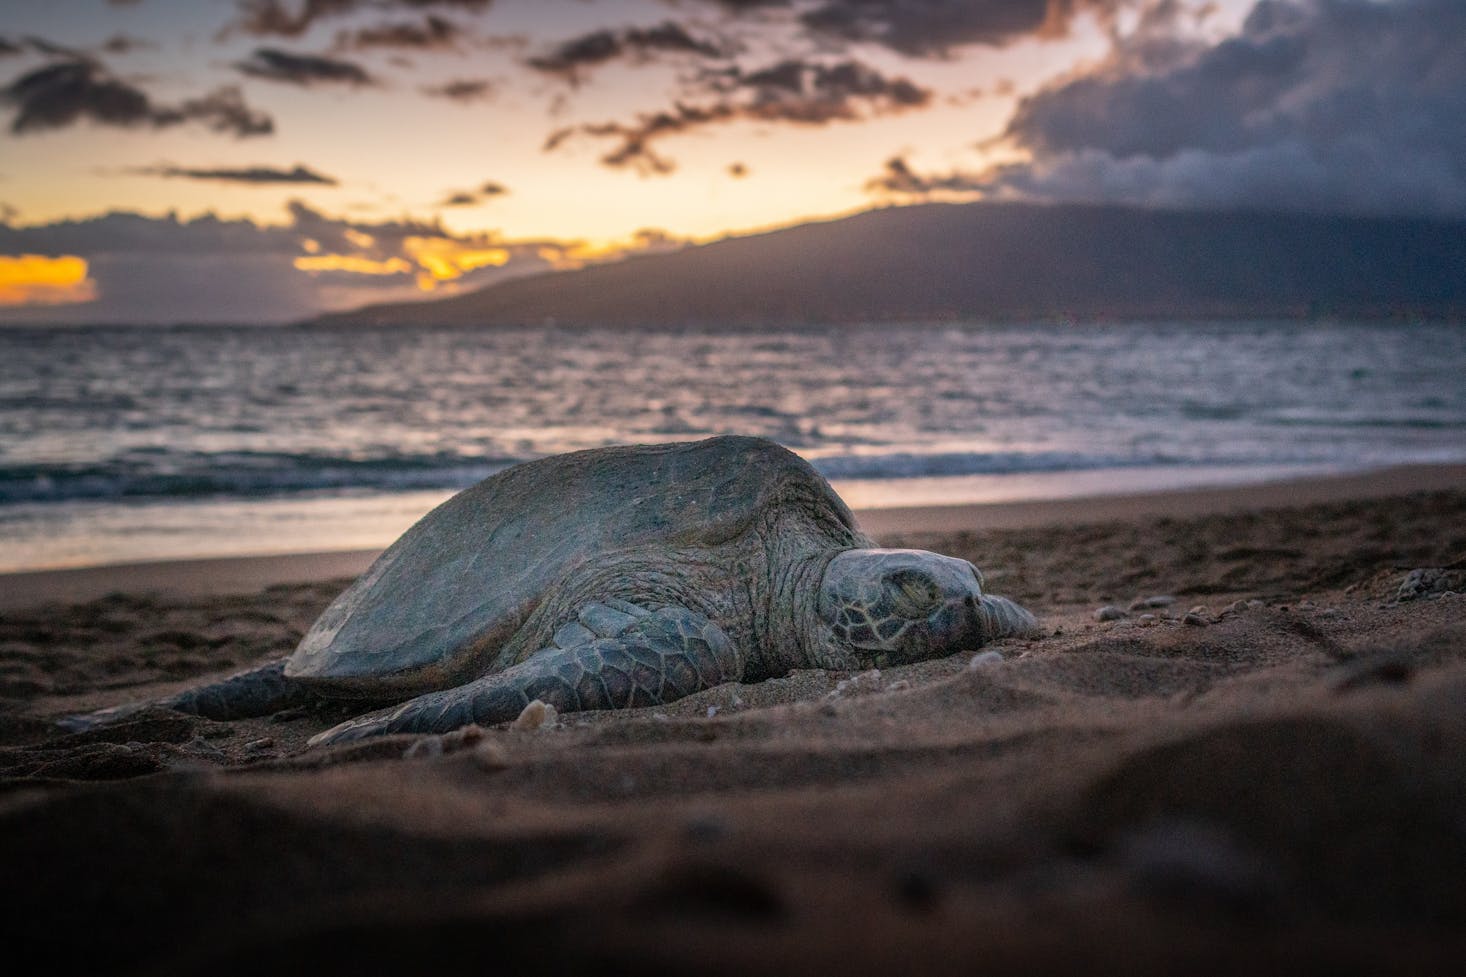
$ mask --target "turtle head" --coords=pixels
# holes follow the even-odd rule
[[[949,655],[1002,637],[1025,633],[1036,625],[1033,616],[1009,600],[983,594],[981,574],[970,562],[926,551],[903,549],[860,549],[841,552],[829,562],[822,581],[818,609],[838,656],[847,660],[849,667],[892,666]]]

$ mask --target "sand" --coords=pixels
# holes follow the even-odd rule
[[[332,706],[225,724],[159,711],[95,733],[63,735],[49,721],[64,713],[144,698],[285,654],[366,554],[212,562],[0,578],[0,860],[11,896],[4,943],[13,959],[40,958],[55,972],[423,972],[442,967],[494,972],[733,973],[1458,973],[1466,940],[1466,596],[1466,482],[1445,468],[1399,483],[1313,484],[1011,507],[964,507],[866,518],[884,543],[927,547],[975,560],[994,589],[1039,612],[1044,636],[869,675],[802,672],[756,685],[728,685],[652,710],[564,716],[554,728],[384,739],[330,750],[305,750],[305,739],[344,715]],[[1095,611],[1159,594],[1176,601],[1100,623]],[[1446,568],[1400,601],[1400,586],[1414,568]]]

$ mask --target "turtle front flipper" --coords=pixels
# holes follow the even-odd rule
[[[222,721],[263,716],[312,701],[315,697],[300,685],[284,675],[285,660],[279,660],[210,684],[188,689],[165,698],[138,703],[130,703],[81,715],[67,716],[57,721],[57,725],[71,732],[79,732],[119,722],[148,708],[160,707]]]
[[[472,723],[487,725],[514,720],[536,698],[562,712],[642,707],[665,703],[743,677],[743,656],[728,636],[709,619],[679,607],[665,607],[650,613],[618,600],[615,607],[594,603],[581,611],[578,622],[556,632],[556,645],[539,651],[520,664],[450,690],[420,696],[394,708],[347,721],[310,739],[315,746],[398,732],[444,733]]]

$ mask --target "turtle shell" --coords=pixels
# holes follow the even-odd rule
[[[665,546],[670,550],[716,546],[744,535],[768,507],[795,504],[845,539],[859,538],[851,513],[821,475],[795,454],[768,440],[746,437],[720,437],[699,442],[595,449],[549,457],[513,466],[450,498],[417,522],[321,614],[287,663],[286,674],[341,694],[426,690],[461,681],[463,670],[485,660],[515,634],[547,593],[583,562],[611,550]]]

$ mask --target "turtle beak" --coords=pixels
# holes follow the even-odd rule
[[[983,594],[979,599],[978,613],[982,621],[985,640],[990,641],[1008,637],[1021,637],[1033,634],[1037,631],[1037,621],[1031,613],[1006,598]]]

